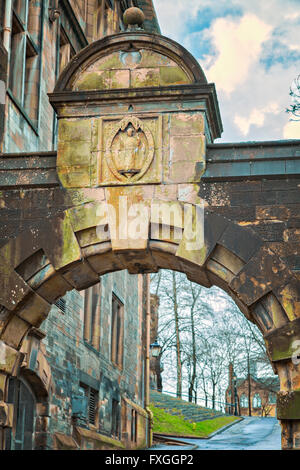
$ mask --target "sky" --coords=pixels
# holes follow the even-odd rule
[[[222,137],[214,142],[228,142],[262,140],[300,139],[300,121],[291,121],[292,116],[285,111],[292,102],[289,92],[294,80],[300,73],[300,0],[153,0],[158,17],[162,33],[184,46],[199,62],[206,75],[208,82],[215,82],[224,130]]]

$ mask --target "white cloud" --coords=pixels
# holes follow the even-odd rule
[[[272,102],[261,108],[256,108],[252,109],[251,113],[247,117],[241,116],[237,114],[234,117],[234,122],[240,130],[245,137],[249,132],[250,126],[254,125],[258,127],[262,127],[265,122],[266,115],[271,113],[274,114],[279,114],[280,110],[278,103]]]
[[[211,67],[207,69],[207,76],[209,80],[218,84],[218,89],[224,91],[228,94],[232,93],[237,87],[247,79],[250,67],[257,62],[262,49],[262,43],[268,39],[273,28],[252,14],[246,14],[242,18],[234,19],[220,18],[214,22],[210,33],[212,42],[218,52],[217,58],[215,62]]]
[[[298,12],[295,12],[291,13],[284,15],[284,19],[289,20],[295,20],[299,18],[300,18],[300,13]]]
[[[296,60],[296,54],[300,51],[299,0],[274,0],[267,2],[260,0],[196,0],[187,4],[186,0],[154,0],[155,5],[163,34],[186,46],[196,58],[201,56],[200,64],[204,70],[209,81],[215,81],[224,129],[222,141],[244,141],[246,135],[248,140],[273,140],[285,138],[296,138],[294,132],[299,133],[294,124],[287,123],[288,117],[285,110],[291,103],[289,92],[292,82],[299,74],[299,64]],[[227,16],[231,9],[237,12],[237,16]],[[205,56],[212,45],[215,52]],[[201,14],[205,10],[205,30]],[[208,12],[212,21],[207,28]],[[197,29],[197,18],[199,18],[199,26]],[[291,57],[295,57],[294,63]]]
[[[300,121],[290,121],[284,126],[283,131],[283,135],[284,139],[300,139]]]

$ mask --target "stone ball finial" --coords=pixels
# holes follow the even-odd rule
[[[124,13],[123,17],[123,21],[126,26],[133,26],[137,25],[140,27],[143,23],[145,20],[145,16],[143,12],[140,8],[134,7],[129,7]]]

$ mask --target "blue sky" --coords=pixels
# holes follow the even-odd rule
[[[300,138],[300,122],[291,121],[285,110],[292,102],[288,92],[293,81],[300,73],[300,0],[191,0],[153,0],[163,35],[170,37],[188,49],[198,60],[204,71],[209,82],[214,82],[216,86],[224,130],[221,141],[277,140],[282,139]]]

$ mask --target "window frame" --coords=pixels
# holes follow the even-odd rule
[[[119,401],[113,398],[112,399],[112,410],[111,417],[112,415],[111,424],[111,436],[114,438],[119,440],[120,438],[121,422],[120,403]]]
[[[124,303],[112,292],[112,300],[111,304],[112,308],[111,317],[111,349],[110,354],[111,362],[120,369],[123,369],[124,351]],[[113,306],[116,305],[117,309]]]
[[[243,408],[248,408],[249,406],[249,400],[246,394],[245,393],[241,393],[243,394],[240,397],[240,407]]]
[[[84,342],[90,346],[99,353],[100,350],[100,344],[101,340],[100,336],[101,314],[101,294],[102,290],[100,281],[99,283],[85,290],[84,303],[84,319],[83,332]]]
[[[259,393],[255,393],[254,397],[253,395],[252,403],[252,407],[256,409],[261,408],[262,404],[262,400]]]
[[[84,392],[85,396],[87,399],[87,422],[90,427],[97,428],[99,427],[99,391],[88,385],[83,382],[79,382],[79,386]],[[94,409],[92,411],[92,402],[94,402],[94,406],[93,404]],[[91,421],[91,417],[92,415],[92,419]]]
[[[132,408],[131,411],[131,442],[137,443],[138,424],[138,413],[136,409]]]
[[[12,26],[10,40],[9,65],[9,72],[7,93],[12,101],[32,128],[37,135],[38,130],[40,111],[40,92],[42,39],[43,17],[43,4],[41,7],[41,14],[38,20],[37,38],[35,40],[30,30],[30,23],[29,19],[30,13],[30,9],[29,0],[22,0],[20,3],[22,10],[22,16],[20,16],[20,12],[16,1],[12,3],[11,18]],[[19,51],[19,58],[14,52]],[[15,40],[15,47],[12,46]],[[35,106],[32,106],[33,99]],[[18,83],[13,82],[18,79]],[[17,87],[20,89],[18,93]]]

